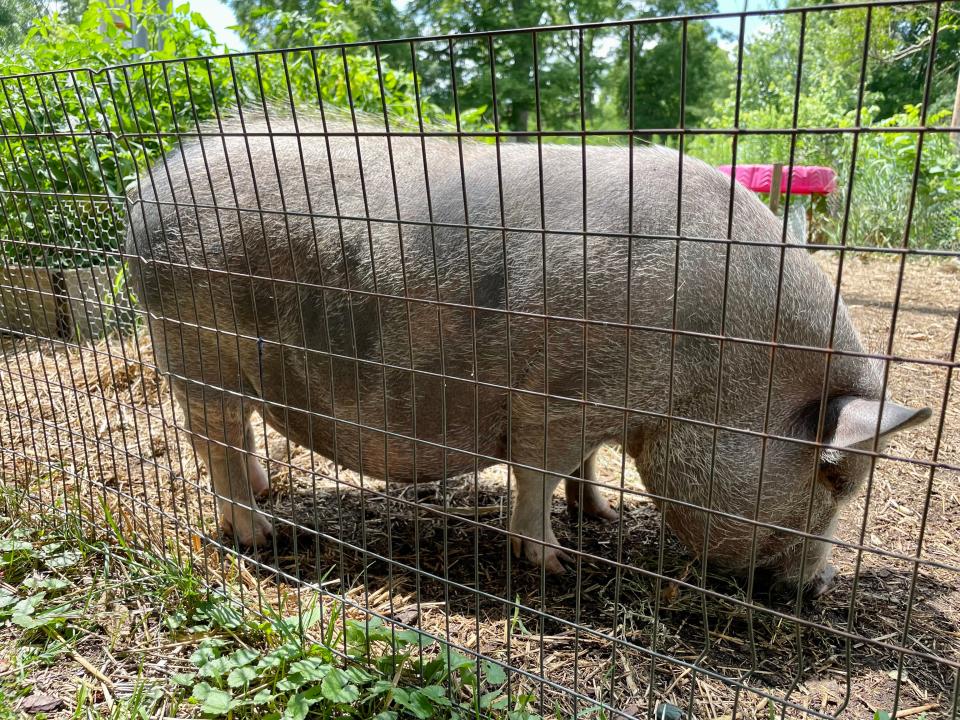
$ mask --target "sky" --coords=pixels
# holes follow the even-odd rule
[[[221,42],[226,44],[229,48],[238,50],[244,48],[244,44],[237,34],[228,28],[237,23],[233,11],[224,3],[219,0],[190,0],[191,9],[200,13],[210,25],[216,34],[217,39]]]
[[[201,13],[214,30],[218,39],[226,44],[232,49],[244,49],[244,44],[237,34],[228,28],[237,23],[232,10],[222,0],[190,0],[191,8]],[[737,12],[745,10],[753,10],[766,9],[777,6],[777,0],[718,0],[718,12]],[[735,35],[739,27],[739,20],[734,18],[713,21],[714,25]],[[752,35],[763,23],[758,20],[752,20],[747,22],[747,36]],[[406,4],[406,0],[400,0],[396,5],[400,8]]]
[[[782,5],[775,0],[717,0],[719,13],[764,10],[778,7]],[[712,25],[736,35],[739,30],[739,18],[728,18],[713,21]],[[762,18],[748,18],[745,28],[748,38],[764,25]]]

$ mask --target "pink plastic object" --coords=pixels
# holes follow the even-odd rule
[[[819,166],[796,166],[792,168],[792,183],[790,187],[791,194],[802,195],[826,195],[836,190],[836,172],[831,168]],[[774,165],[770,164],[748,164],[736,166],[736,179],[747,188],[755,192],[770,193]],[[786,194],[788,182],[788,167],[784,165],[781,177],[781,192]],[[717,168],[727,175],[731,175],[731,165],[724,165]]]

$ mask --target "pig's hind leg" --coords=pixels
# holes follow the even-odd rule
[[[569,556],[557,547],[559,544],[552,528],[551,511],[551,498],[560,481],[557,476],[539,472],[525,468],[515,467],[514,472],[516,480],[516,494],[510,528],[512,535],[511,542],[514,555],[519,558],[521,554],[529,561],[544,568],[548,573],[559,574],[565,572],[561,561],[569,561]]]
[[[576,518],[581,507],[585,516],[607,521],[614,521],[618,519],[618,513],[601,493],[597,483],[597,475],[596,462],[597,450],[593,450],[582,463],[571,475],[583,481],[568,478],[564,480],[565,493],[568,509]]]
[[[248,412],[239,399],[209,387],[187,389],[183,382],[174,382],[175,395],[184,411],[186,424],[196,456],[206,465],[217,499],[220,524],[225,532],[231,533],[240,544],[246,546],[263,547],[272,531],[270,522],[257,508],[255,494],[266,489],[268,482],[265,472],[257,459],[245,451],[254,437],[249,424]]]
[[[247,454],[247,470],[250,487],[253,494],[256,498],[261,498],[268,494],[269,488],[269,477],[260,459],[256,454],[256,434],[252,424],[248,418],[245,423],[244,438],[244,449]]]

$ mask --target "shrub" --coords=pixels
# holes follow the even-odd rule
[[[181,134],[196,133],[199,124],[237,108],[257,113],[269,102],[317,107],[318,98],[328,105],[347,106],[351,98],[356,109],[381,114],[384,104],[395,119],[416,116],[413,74],[392,70],[366,49],[347,52],[348,84],[341,50],[302,50],[270,55],[210,55],[225,51],[201,16],[185,3],[162,11],[156,4],[135,4],[131,11],[94,0],[77,26],[64,21],[56,14],[37,20],[21,46],[1,58],[0,126],[6,135],[0,149],[0,180],[8,189],[0,204],[0,247],[9,261],[60,266],[83,266],[115,260],[123,238],[124,192],[135,177],[180,141]],[[336,22],[340,6],[328,5],[326,22],[302,25],[299,40],[328,43],[352,39],[347,25]],[[136,27],[146,28],[149,51],[131,47]],[[436,112],[427,104],[420,109],[430,116]],[[296,18],[285,16],[277,20],[292,24]]]
[[[943,132],[925,133],[918,168],[917,164],[918,136],[916,132],[884,132],[861,134],[854,173],[847,244],[892,247],[902,245],[905,237],[908,210],[913,193],[913,209],[908,238],[911,247],[960,249],[960,157],[950,136]],[[873,126],[887,128],[920,126],[920,106],[908,105],[903,112],[879,121],[871,121],[875,108],[870,109],[867,120]],[[837,217],[828,218],[822,229],[833,242],[841,239],[842,213]],[[843,180],[850,177],[850,152],[834,162]],[[926,118],[930,127],[950,122],[950,111],[943,111]],[[840,198],[845,200],[846,186],[844,182]],[[915,193],[913,189],[915,171],[917,172]],[[845,123],[852,124],[853,117],[847,117]]]

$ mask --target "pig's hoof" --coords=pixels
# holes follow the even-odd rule
[[[583,516],[590,517],[599,520],[610,522],[618,520],[619,514],[617,510],[613,508],[609,502],[601,497],[594,501],[585,500],[583,506]],[[579,504],[576,500],[568,501],[568,511],[575,519],[579,514]]]
[[[836,570],[834,566],[828,564],[821,569],[809,582],[807,586],[806,593],[810,599],[817,599],[826,593],[832,588],[834,579],[836,574]]]
[[[221,518],[221,528],[227,533],[233,536],[237,543],[244,547],[256,547],[261,548],[265,546],[273,531],[272,526],[268,519],[259,512],[245,513],[241,511],[233,513],[225,512]]]
[[[524,538],[511,538],[512,547],[514,556],[519,558],[522,554],[527,560],[536,565],[542,567],[549,573],[553,575],[561,575],[567,571],[562,562],[571,562],[572,558],[566,553],[561,550]]]

